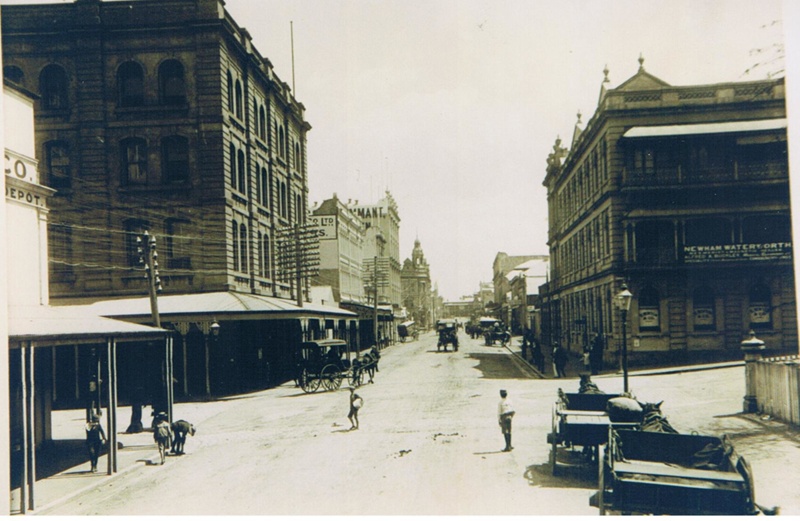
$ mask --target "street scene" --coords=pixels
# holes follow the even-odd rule
[[[790,172],[798,156],[792,61],[800,8],[780,0],[428,0],[0,0],[0,48],[4,83],[0,143],[5,153],[0,225],[0,334],[8,343],[0,416],[9,419],[0,512],[23,515],[800,515],[795,465],[800,444],[800,358],[796,239],[800,226]]]
[[[358,431],[349,429],[347,388],[308,395],[290,383],[277,388],[212,403],[176,404],[176,415],[194,423],[198,434],[187,439],[184,456],[169,455],[164,466],[156,465],[158,455],[151,433],[119,436],[126,456],[124,473],[107,480],[95,476],[96,486],[68,490],[88,472],[87,462],[44,480],[41,495],[51,486],[54,502],[41,513],[84,515],[229,515],[244,514],[295,515],[597,515],[588,499],[597,491],[597,467],[574,454],[560,454],[562,470],[554,477],[549,464],[550,415],[559,388],[577,392],[578,378],[542,378],[521,360],[517,351],[462,337],[459,351],[437,351],[435,336],[426,333],[417,340],[386,349],[373,382],[355,390],[364,400]],[[681,433],[729,434],[738,452],[749,459],[756,477],[756,496],[759,504],[781,507],[781,514],[800,514],[800,492],[792,484],[800,476],[789,462],[797,448],[796,433],[776,421],[739,412],[744,385],[742,365],[695,371],[631,376],[631,386],[640,401],[662,401],[670,421]],[[513,451],[503,453],[504,440],[497,422],[498,390],[506,389],[516,411],[513,421]],[[82,426],[81,410],[58,412],[58,420],[71,424],[64,434],[78,436]],[[622,381],[618,374],[596,376],[597,385],[608,393],[621,391]]]

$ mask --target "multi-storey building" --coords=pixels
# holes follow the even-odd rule
[[[319,227],[320,249],[320,260],[318,281],[320,285],[331,287],[336,301],[345,304],[366,305],[363,280],[363,268],[365,232],[365,224],[353,211],[334,194],[332,198],[324,201],[311,211],[310,222]]]
[[[97,304],[98,313],[148,323],[158,315],[147,302],[148,287],[136,242],[145,230],[156,239],[160,256],[156,261],[162,287],[160,314],[164,325],[180,333],[175,363],[179,393],[196,396],[256,388],[290,379],[297,368],[291,349],[303,340],[334,334],[348,336],[354,326],[351,313],[311,306],[297,307],[291,303],[307,301],[308,277],[299,280],[293,274],[306,270],[287,255],[277,256],[277,241],[292,244],[298,228],[306,223],[308,188],[305,109],[253,44],[250,34],[229,15],[222,0],[132,0],[125,3],[78,0],[72,3],[2,6],[3,72],[8,80],[41,94],[36,104],[35,149],[44,183],[57,191],[50,199],[50,293],[54,301],[129,297],[131,303]],[[130,396],[140,382],[132,378],[120,382],[120,394]],[[352,319],[346,325],[331,318]]]
[[[123,3],[82,0],[67,4],[3,6],[4,74],[18,83],[42,94],[36,110],[36,146],[46,184],[58,191],[52,201],[51,252],[52,297],[139,294],[146,288],[137,264],[135,236],[146,229],[158,238],[162,252],[160,271],[165,293],[229,290],[290,298],[294,288],[274,262],[275,240],[279,230],[304,221],[307,202],[306,133],[311,129],[304,116],[304,107],[253,45],[249,33],[228,15],[221,0],[141,0]]]
[[[581,348],[587,329],[602,334],[607,341],[606,358],[613,361],[621,346],[621,315],[612,304],[624,281],[633,294],[627,329],[631,360],[653,359],[678,361],[740,357],[740,343],[751,328],[773,349],[797,349],[797,330],[792,263],[784,79],[676,87],[646,72],[641,57],[639,72],[616,88],[608,89],[607,70],[596,111],[584,128],[577,126],[569,151],[557,140],[549,159],[544,183],[548,191],[551,279],[545,286],[545,343],[557,340],[573,350]]]
[[[404,306],[419,328],[426,329],[432,327],[432,298],[430,272],[430,268],[424,256],[419,239],[416,239],[413,247],[411,258],[405,259],[401,272],[402,301]]]
[[[400,277],[401,266],[400,262],[399,231],[400,218],[396,202],[388,191],[385,196],[376,203],[366,205],[355,202],[349,207],[364,221],[366,228],[366,236],[364,244],[364,258],[366,262],[377,258],[379,262],[379,270],[386,272],[380,276],[385,282],[379,286],[379,303],[390,304],[395,311],[399,311],[402,305],[402,297]]]
[[[513,306],[511,302],[511,287],[508,274],[518,266],[525,262],[533,260],[545,259],[546,261],[547,256],[530,255],[517,255],[511,256],[503,252],[498,252],[494,259],[492,268],[493,276],[494,306],[491,313],[497,318],[503,321],[510,327],[513,319]]]

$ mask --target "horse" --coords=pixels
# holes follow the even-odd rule
[[[639,402],[642,407],[642,412],[643,418],[641,422],[641,430],[649,432],[661,432],[678,434],[678,432],[675,428],[671,426],[666,417],[661,410],[662,401],[657,403],[643,403]]]
[[[378,362],[380,358],[380,351],[374,346],[370,351],[361,357],[360,362],[361,369],[366,371],[369,378],[369,383],[373,383],[375,372],[378,371]]]

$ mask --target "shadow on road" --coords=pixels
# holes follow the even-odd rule
[[[595,466],[582,466],[567,467],[559,466],[557,470],[557,475],[553,477],[551,465],[548,463],[531,465],[527,467],[524,476],[530,486],[535,486],[547,488],[569,488],[592,489],[596,488],[596,479],[597,471]]]
[[[504,352],[502,353],[470,353],[469,358],[477,360],[479,364],[474,368],[482,372],[481,378],[488,379],[529,379],[529,377],[521,372],[519,368],[513,363],[508,353]]]

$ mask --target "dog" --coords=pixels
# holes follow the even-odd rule
[[[187,434],[194,436],[196,432],[195,427],[190,423],[184,420],[179,420],[172,423],[171,426],[174,436],[171,448],[171,452],[175,454],[184,454],[184,446]]]

